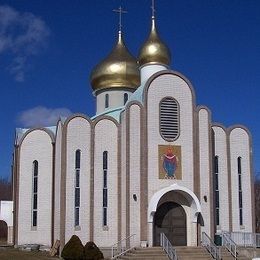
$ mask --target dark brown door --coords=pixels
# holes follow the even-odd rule
[[[7,222],[5,222],[2,220],[0,220],[0,245],[8,244],[7,243],[8,228],[6,223]]]
[[[161,205],[157,210],[154,217],[154,221],[153,236],[154,246],[160,246],[160,233],[164,233],[167,237],[173,246],[187,246],[186,223],[186,214],[183,208],[179,204],[172,202],[166,202]]]

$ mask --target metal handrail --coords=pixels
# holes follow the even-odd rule
[[[111,259],[114,259],[120,256],[125,254],[127,252],[135,248],[133,241],[136,234],[133,234],[119,241],[113,245],[111,247]]]
[[[214,259],[220,260],[221,258],[221,249],[215,245],[215,244],[209,236],[204,232],[202,232],[202,246],[204,246],[208,251]]]
[[[231,254],[236,260],[237,258],[237,246],[235,242],[233,241],[227,233],[223,233],[222,236],[222,245],[225,246],[225,247]]]
[[[171,260],[177,260],[177,257],[176,250],[172,245],[164,233],[160,233],[160,245],[166,253]]]
[[[227,233],[238,246],[247,247],[260,247],[260,233],[244,232],[224,232]]]

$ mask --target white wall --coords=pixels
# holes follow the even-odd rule
[[[126,115],[125,111],[120,115],[122,115],[121,130],[121,239],[126,238]]]
[[[148,173],[149,199],[158,190],[170,185],[170,184],[177,183],[188,188],[193,191],[193,176],[194,172],[193,147],[193,117],[192,94],[188,84],[178,76],[169,74],[165,74],[156,78],[151,84],[148,90],[147,101],[148,147],[147,151],[148,155]],[[165,141],[160,135],[159,116],[159,102],[166,96],[174,97],[179,104],[180,110],[180,136],[176,141],[172,142]],[[167,180],[159,179],[158,145],[180,145],[182,150],[182,180]]]
[[[8,227],[13,226],[13,201],[0,201],[0,220],[1,220],[5,221]]]
[[[130,134],[129,138],[130,152],[130,170],[129,174],[130,184],[129,182],[130,190],[130,235],[136,234],[135,239],[136,241],[140,241],[140,198],[141,200],[140,193],[140,186],[141,164],[140,166],[141,158],[141,151],[140,134],[141,136],[140,127],[141,127],[140,122],[141,113],[139,105],[132,105],[130,108]],[[135,201],[133,197],[134,193],[138,199]]]
[[[1,220],[5,221],[8,227],[7,232],[7,243],[11,245],[12,243],[13,245],[13,201],[0,201],[0,220]]]
[[[124,106],[124,94],[127,93],[128,95],[128,100],[132,94],[132,92],[128,90],[108,90],[98,94],[96,98],[96,108],[97,114],[101,113],[106,110],[116,108],[123,106]],[[105,108],[105,95],[108,94],[109,96],[109,107],[107,108]]]
[[[213,126],[214,135],[215,142],[214,140],[215,150],[215,155],[218,156],[218,160],[219,172],[218,176],[219,180],[219,210],[220,224],[221,225],[217,226],[217,231],[219,230],[229,231],[229,212],[230,214],[229,205],[229,196],[228,189],[229,191],[228,182],[228,173],[227,142],[227,138],[225,130],[221,127],[217,126]],[[213,167],[213,173],[214,171],[214,165]],[[214,187],[213,188],[215,191]]]
[[[212,175],[210,164],[212,162],[212,158],[210,156],[210,136],[211,132],[209,124],[209,120],[210,120],[208,111],[205,108],[200,109],[198,114],[199,126],[199,148],[200,166],[199,170],[200,178],[200,199],[202,211],[202,216],[204,220],[204,226],[201,227],[201,231],[206,232],[209,236],[211,233],[211,225],[215,223],[213,221],[211,218],[211,196],[210,194],[212,190],[212,185],[211,181]],[[207,201],[203,200],[206,195]]]
[[[236,128],[231,131],[230,136],[230,144],[231,174],[232,182],[231,180],[232,196],[232,213],[233,227],[233,231],[253,232],[252,227],[252,213],[253,203],[251,199],[251,192],[252,187],[251,184],[250,161],[250,141],[249,137],[247,133],[244,129],[240,128]],[[242,194],[243,216],[243,224],[244,225],[240,226],[239,219],[239,201],[238,196],[239,192],[238,185],[238,173],[237,158],[241,156],[242,184]]]
[[[117,127],[113,121],[106,119],[101,119],[95,126],[95,132],[94,165],[94,239],[95,243],[99,246],[106,246],[114,244],[118,241],[118,172],[118,162],[117,158],[118,154],[118,131]],[[108,218],[107,216],[108,223],[107,227],[103,227],[103,162],[103,151],[108,151],[108,212]]]
[[[60,120],[57,129],[56,139],[55,146],[55,185],[54,204],[54,241],[59,240],[60,238],[60,195],[61,175],[61,163],[62,135],[62,126]]]
[[[65,221],[66,225],[65,236],[65,243],[69,240],[73,234],[76,234],[81,240],[83,244],[89,241],[90,211],[90,169],[91,161],[90,163],[91,153],[91,127],[89,122],[84,118],[77,116],[70,120],[67,126],[67,161],[66,184],[66,217]],[[78,148],[81,152],[80,177],[80,214],[79,219],[80,223],[79,227],[75,227],[75,158],[75,153]]]
[[[52,141],[49,135],[45,131],[37,129],[29,133],[24,139],[20,147],[20,156],[19,185],[18,190],[19,194],[18,209],[18,245],[30,243],[37,243],[49,246],[51,246],[51,230],[52,208],[52,166],[53,152]],[[38,222],[37,227],[32,227],[32,201],[33,161],[37,160],[39,164],[38,183]]]
[[[147,127],[148,145],[147,149],[148,165],[148,203],[155,192],[176,183],[187,188],[192,191],[194,191],[194,183],[193,178],[194,174],[193,127],[193,98],[191,89],[185,81],[179,76],[171,74],[163,74],[154,79],[148,89],[147,100]],[[160,101],[165,97],[172,97],[179,103],[180,113],[180,134],[177,140],[173,142],[166,141],[161,137],[159,129],[160,129],[159,122],[159,107]],[[163,179],[159,179],[159,166],[158,145],[180,145],[182,154],[182,180]],[[196,235],[191,228],[187,236],[188,245],[193,245],[196,241]],[[192,218],[187,215],[187,227],[191,226]],[[151,237],[152,234],[148,235]]]

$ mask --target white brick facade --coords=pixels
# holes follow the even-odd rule
[[[85,244],[89,239],[89,231],[90,211],[89,213],[90,205],[90,175],[91,133],[91,127],[89,122],[85,118],[79,117],[75,117],[68,123],[67,128],[67,161],[66,184],[66,243],[70,238],[74,234],[78,235]],[[80,193],[79,226],[75,228],[75,154],[78,149],[81,153],[80,164]]]
[[[218,158],[218,165],[219,195],[219,205],[220,203],[219,212],[219,225],[217,226],[217,230],[221,230],[228,231],[230,230],[230,225],[229,216],[230,212],[229,197],[229,187],[228,182],[229,184],[228,175],[228,157],[227,136],[225,131],[222,127],[218,126],[213,126],[214,136],[214,141],[215,139],[214,146],[215,154]],[[214,175],[214,169],[213,171],[212,175],[213,173]]]
[[[211,163],[212,159],[210,153],[211,152],[210,147],[211,146],[210,141],[210,136],[211,132],[210,125],[210,116],[208,112],[204,107],[199,110],[198,116],[199,126],[198,130],[199,134],[199,144],[200,170],[199,168],[200,176],[200,192],[202,212],[203,219],[207,219],[207,221],[204,221],[204,226],[201,227],[202,231],[208,234],[212,233],[211,232],[211,225],[213,225],[213,220],[211,217],[211,208],[212,200],[211,202],[212,180],[212,174]]]
[[[118,241],[118,233],[117,229],[118,225],[118,214],[117,210],[118,206],[118,160],[117,162],[118,154],[118,129],[114,122],[110,120],[106,119],[101,119],[95,126],[94,169],[94,216],[94,240],[97,244],[99,246],[103,247],[114,244]],[[103,226],[103,154],[104,150],[108,152],[108,171],[107,175],[108,197],[108,201],[107,226]]]
[[[52,168],[53,150],[52,141],[48,133],[42,130],[34,130],[25,136],[20,146],[20,160],[19,183],[19,198],[18,202],[19,206],[18,211],[18,238],[17,243],[18,245],[37,242],[37,243],[51,246],[51,239],[52,199],[52,174],[53,170]],[[38,188],[37,211],[37,227],[32,227],[32,197],[33,185],[32,187],[33,179],[33,163],[36,159],[39,165],[38,178]]]
[[[250,138],[248,134],[244,129],[238,127],[233,129],[230,133],[230,149],[231,173],[232,207],[232,221],[233,231],[237,231],[254,232],[252,229],[252,214],[250,209],[254,208],[253,207],[253,203],[251,199],[251,195],[252,183],[250,171],[250,153],[251,155],[250,146]],[[238,160],[239,156],[241,158],[242,196],[242,202],[243,214],[242,212],[243,223],[244,224],[240,225],[239,220],[239,201],[238,196],[239,192],[238,179]]]
[[[190,82],[178,72],[163,70],[154,75],[133,94],[134,98],[116,115],[111,110],[91,119],[81,115],[72,115],[63,123],[59,122],[53,134],[56,137],[52,140],[51,136],[41,129],[29,130],[18,137],[17,148],[20,155],[16,161],[16,174],[18,178],[16,198],[17,223],[15,227],[18,232],[15,239],[15,244],[36,243],[50,245],[57,239],[68,241],[73,234],[78,235],[83,243],[92,240],[100,247],[109,247],[122,238],[134,234],[138,245],[143,244],[154,245],[154,218],[159,206],[171,201],[182,207],[186,215],[185,232],[187,246],[196,245],[203,231],[212,237],[216,232],[227,231],[253,231],[252,219],[251,178],[251,142],[249,134],[242,126],[231,129],[226,129],[220,125],[211,123],[211,112],[205,107],[197,107],[194,92]],[[165,141],[160,132],[160,101],[166,97],[172,97],[179,105],[179,134],[174,141]],[[181,147],[181,179],[159,179],[159,160],[158,145],[175,145]],[[32,163],[35,159],[39,161],[39,187],[38,224],[36,228],[31,227],[32,198]],[[80,209],[79,226],[75,226],[75,154],[77,150],[81,150],[80,179]],[[243,225],[239,225],[237,158],[242,157]],[[108,151],[107,186],[108,194],[107,225],[103,225],[104,174],[103,167],[103,151]],[[219,200],[220,223],[216,227],[214,168],[214,156],[218,156]],[[98,96],[100,111],[103,110],[104,92]],[[123,99],[123,92],[114,92],[116,99]],[[55,145],[55,156],[53,156],[53,141]],[[198,226],[198,216],[203,218]]]

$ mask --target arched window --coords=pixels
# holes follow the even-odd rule
[[[160,132],[162,137],[167,141],[173,141],[177,139],[179,135],[179,105],[177,101],[174,98],[170,97],[166,97],[161,100],[160,105]]]
[[[241,167],[242,167],[241,157],[238,157],[237,159],[237,163],[238,179],[238,185],[239,201],[239,221],[240,225],[243,225],[243,203],[242,196],[243,198],[242,193],[242,171]]]
[[[107,188],[108,188],[107,182],[108,160],[108,153],[109,152],[105,151],[103,153],[103,226],[107,226],[107,217],[108,199],[108,192]]]
[[[79,226],[80,201],[80,173],[81,155],[81,151],[79,150],[78,149],[75,153],[75,222],[75,226]]]
[[[128,93],[124,93],[124,103],[125,105],[128,100]]]
[[[109,106],[109,94],[105,94],[105,108],[108,108]]]
[[[36,160],[34,161],[33,162],[33,180],[32,203],[32,226],[35,227],[37,226],[37,218],[38,200],[38,166],[38,161]]]
[[[215,194],[215,209],[216,223],[217,227],[220,223],[219,218],[219,158],[220,157],[216,156],[214,158],[214,176]]]

